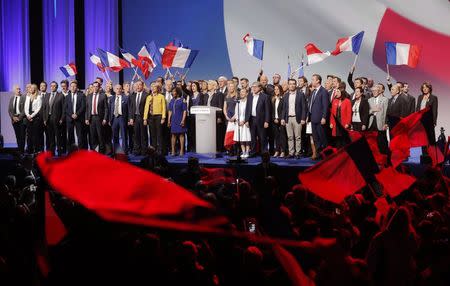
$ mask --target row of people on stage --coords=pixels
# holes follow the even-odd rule
[[[233,77],[231,81],[221,75],[218,80],[178,81],[159,77],[147,87],[143,81],[113,85],[110,81],[103,88],[103,80],[99,77],[83,92],[79,89],[77,81],[50,82],[50,91],[44,81],[40,85],[28,84],[24,95],[16,85],[9,107],[9,112],[20,151],[32,153],[48,150],[63,155],[75,144],[82,148],[88,148],[108,154],[118,148],[136,155],[144,154],[150,144],[161,154],[184,155],[186,145],[188,150],[195,153],[195,115],[189,113],[191,106],[212,106],[222,109],[217,115],[217,152],[225,151],[224,141],[227,127],[234,129],[235,147],[227,150],[231,154],[239,152],[245,157],[264,151],[270,151],[274,156],[293,158],[307,155],[317,159],[321,151],[329,145],[339,147],[345,144],[344,129],[360,131],[370,130],[379,132],[379,143],[381,152],[387,152],[387,130],[392,128],[400,118],[430,106],[433,113],[433,121],[436,126],[438,99],[432,92],[432,85],[427,82],[422,84],[418,99],[410,95],[407,84],[399,82],[392,84],[388,81],[389,92],[385,92],[385,85],[363,77],[353,79],[353,69],[346,80],[353,91],[350,95],[346,90],[346,83],[336,76],[329,75],[323,83],[320,75],[314,74],[309,82],[304,76],[282,82],[279,74],[274,74],[272,85],[268,80],[267,76],[261,73],[257,81],[250,84],[248,79]]]

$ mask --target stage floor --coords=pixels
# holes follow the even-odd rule
[[[208,155],[193,153],[187,153],[183,156],[168,156],[166,157],[173,172],[173,176],[177,176],[178,171],[186,167],[189,157],[195,157],[199,159],[199,162],[202,167],[223,167],[235,168],[239,176],[245,179],[253,180],[256,176],[257,165],[261,164],[261,157],[248,158],[247,163],[237,164],[231,164],[226,161],[230,158],[225,155],[221,155],[217,156],[212,154]],[[307,158],[293,159],[277,158],[271,157],[271,162],[277,164],[280,170],[279,174],[282,180],[291,186],[297,182],[297,174],[319,162]],[[412,148],[410,158],[406,161],[403,164],[409,167],[412,173],[417,177],[421,177],[426,167],[426,166],[420,164],[421,148]],[[2,173],[8,171],[8,164],[11,157],[0,155],[0,169]],[[139,156],[129,155],[129,161],[136,166],[144,156]],[[445,164],[443,172],[446,176],[450,176],[450,168],[449,164]],[[4,147],[13,148],[17,146],[10,144]]]

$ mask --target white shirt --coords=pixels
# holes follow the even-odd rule
[[[288,99],[289,105],[288,116],[293,116],[297,115],[295,113],[296,93],[295,91],[293,92],[289,92],[289,96]]]
[[[278,111],[278,107],[280,102],[280,98],[278,97],[276,97],[275,102],[275,119],[278,119],[279,118]]]
[[[21,96],[15,96],[13,104],[14,107],[14,105],[16,106],[15,113],[16,114],[20,114],[20,100]]]
[[[73,102],[72,101],[73,107],[73,114],[77,113],[76,112],[77,95],[77,93],[71,93],[72,98]]]
[[[37,96],[31,103],[31,96],[28,96],[26,99],[25,104],[25,108],[24,106],[26,117],[30,116],[33,118],[38,114],[42,106],[42,98],[39,96]],[[29,112],[30,104],[31,104],[32,109],[32,113]]]
[[[256,109],[259,97],[259,94],[254,94],[253,97],[252,105],[252,109],[251,116],[256,117],[257,115]]]
[[[353,113],[352,114],[352,122],[361,122],[360,114],[359,111],[360,101],[356,101],[353,106],[352,109]]]
[[[166,91],[165,96],[166,101],[167,105],[167,107],[170,102],[172,98],[172,95],[170,91]]]
[[[98,99],[99,95],[98,93],[94,93],[92,96],[92,101],[91,114],[93,115],[97,115],[98,113],[98,101],[99,101]],[[96,112],[97,113],[94,113],[94,109]],[[95,109],[94,108],[95,106]]]
[[[207,106],[211,106],[211,101],[214,94],[214,92],[209,91],[208,94]]]
[[[118,100],[118,115],[122,115],[122,95],[116,95],[114,109],[115,112],[115,107],[117,103]]]
[[[49,115],[51,115],[52,108],[54,100],[55,100],[56,92],[52,92],[50,93],[49,104]]]

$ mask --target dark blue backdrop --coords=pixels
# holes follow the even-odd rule
[[[183,44],[191,48],[200,50],[196,60],[189,71],[188,78],[203,79],[216,78],[221,75],[230,76],[232,74],[225,35],[223,9],[223,0],[183,1],[172,0],[160,1],[132,0],[134,1],[122,1],[123,45],[125,49],[134,54],[138,52],[144,42],[155,41],[158,47],[163,47],[175,38],[180,39]],[[124,76],[124,80],[130,80],[133,74],[133,70],[126,70]],[[155,71],[152,78],[165,73],[159,65]]]

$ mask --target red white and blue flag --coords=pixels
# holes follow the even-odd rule
[[[131,61],[135,66],[139,67],[143,74],[146,80],[150,75],[150,74],[157,65],[156,61],[157,51],[156,46],[153,42],[148,45],[144,44],[141,49],[138,53],[138,59],[132,59]]]
[[[350,51],[358,55],[363,39],[364,35],[364,31],[362,31],[357,34],[352,36],[338,39],[335,50],[330,53],[335,56],[345,51]]]
[[[100,71],[104,73],[106,69],[104,65],[102,63],[100,57],[97,56],[97,55],[90,53],[89,52],[91,62],[97,66]]]
[[[115,72],[118,72],[125,68],[129,68],[130,64],[125,60],[111,53],[98,48],[98,53],[102,64],[106,67]]]
[[[259,60],[263,60],[264,46],[264,41],[251,37],[249,33],[247,33],[243,38],[245,44],[247,48],[247,51],[250,55],[255,57],[259,59]]]
[[[130,53],[124,49],[122,48],[120,48],[120,51],[123,57],[124,58],[129,62],[131,67],[133,68],[136,66],[133,64],[133,60],[137,60],[135,59],[137,58]]]
[[[325,52],[323,52],[314,45],[315,44],[310,43],[305,46],[307,57],[307,61],[308,65],[314,64],[322,61],[331,55],[329,51]]]
[[[74,63],[70,63],[61,67],[60,68],[60,69],[66,77],[66,78],[72,76],[76,75],[77,73],[76,65]]]
[[[421,50],[420,46],[412,44],[399,43],[391,42],[385,42],[386,54],[386,61],[388,65],[407,65],[410,67],[414,68],[417,66],[419,59]]]
[[[175,46],[171,43],[165,47],[163,52],[162,59],[162,64],[163,68],[168,68],[172,67],[179,68],[190,68],[196,57],[199,51]]]

